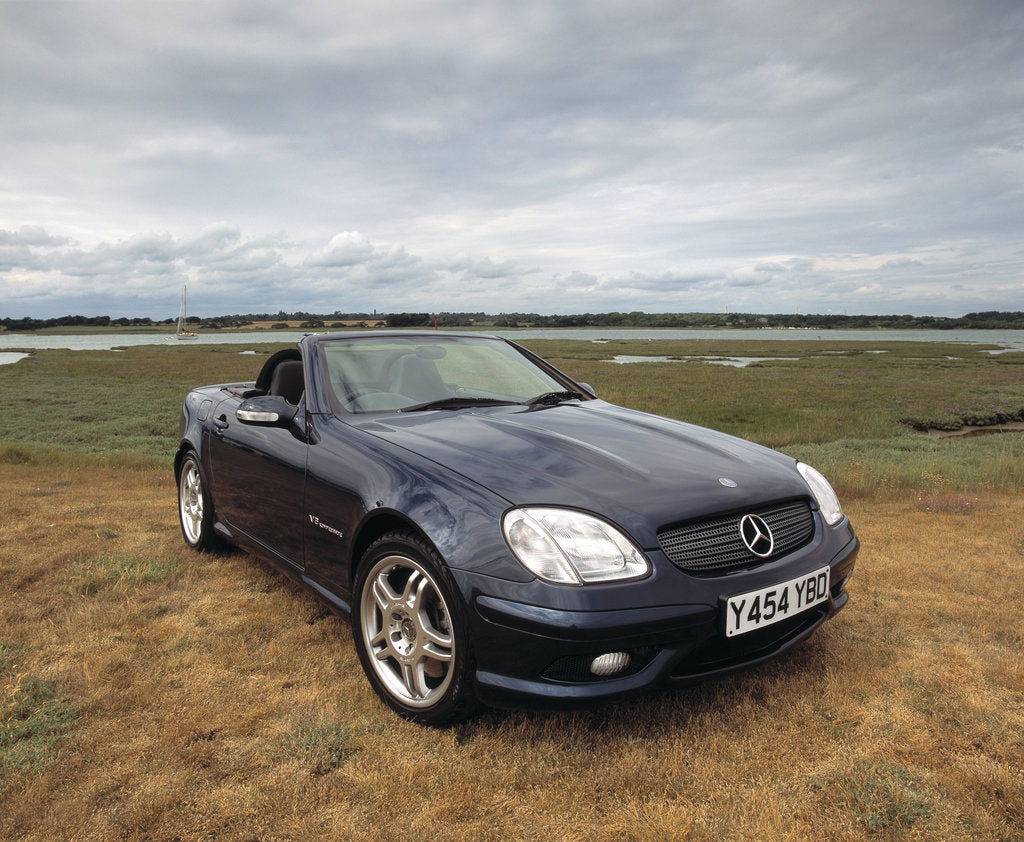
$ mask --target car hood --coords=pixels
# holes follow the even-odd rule
[[[618,407],[599,400],[532,409],[517,406],[414,413],[346,419],[362,430],[429,459],[476,482],[515,505],[553,505],[575,507],[600,514],[619,524],[646,546],[654,546],[657,528],[676,521],[810,495],[791,458],[744,440],[693,425]]]

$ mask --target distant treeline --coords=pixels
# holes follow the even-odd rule
[[[970,313],[958,318],[902,315],[852,315],[713,313],[646,313],[642,312],[563,315],[542,315],[534,313],[410,313],[380,314],[334,312],[330,314],[280,311],[272,314],[260,313],[202,318],[193,316],[186,319],[189,325],[207,330],[231,327],[244,327],[255,322],[271,323],[274,328],[285,329],[297,322],[301,328],[317,329],[358,325],[365,327],[477,327],[509,328],[520,327],[543,328],[575,327],[670,328],[761,328],[832,329],[1024,329],[1024,312],[989,311]],[[27,331],[56,327],[148,327],[174,324],[176,319],[127,318],[66,316],[52,319],[0,318],[0,326],[9,331]]]

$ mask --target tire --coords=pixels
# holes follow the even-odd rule
[[[464,607],[447,567],[434,550],[418,537],[405,531],[387,534],[372,544],[363,555],[357,572],[352,615],[353,636],[362,666],[374,690],[394,711],[410,721],[433,726],[444,726],[469,717],[477,707],[472,681],[474,665]]]
[[[210,549],[218,545],[217,538],[213,531],[213,525],[215,521],[213,506],[208,492],[204,474],[194,451],[189,451],[182,460],[177,476],[179,521],[184,539],[189,546],[198,551]]]

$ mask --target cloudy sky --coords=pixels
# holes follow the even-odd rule
[[[347,0],[343,2],[0,0],[0,316],[174,316],[186,281],[192,314],[304,311],[662,312],[667,311],[958,315],[977,310],[1024,310],[1024,2],[1017,0],[897,0]]]

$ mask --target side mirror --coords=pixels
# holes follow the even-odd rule
[[[265,395],[247,399],[240,405],[236,412],[236,418],[242,423],[261,426],[290,427],[294,421],[298,408],[286,401],[284,397],[277,395]]]
[[[596,398],[596,392],[592,386],[588,383],[580,382],[576,385],[578,385],[584,389],[588,393],[592,396]]]

